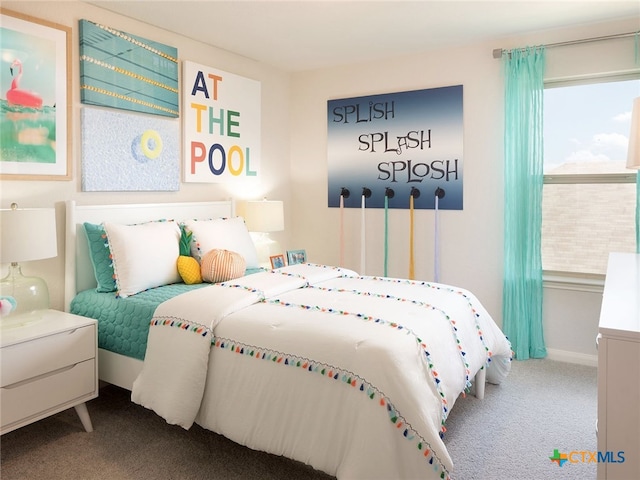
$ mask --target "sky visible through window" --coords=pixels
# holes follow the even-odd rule
[[[545,160],[544,174],[553,173],[561,164],[618,163],[617,167],[610,165],[615,171],[593,173],[624,173],[631,120],[632,100],[640,95],[640,80],[629,80],[582,85],[550,88],[545,89],[544,108],[544,156]],[[583,172],[570,171],[566,173],[592,173],[590,168]]]
[[[544,174],[555,177],[556,181],[571,174],[590,175],[636,173],[626,168],[633,99],[640,96],[640,79],[591,84],[546,88],[544,100]],[[543,270],[584,274],[605,274],[609,252],[635,252],[635,212],[636,192],[635,183],[545,183],[543,193],[542,256]]]

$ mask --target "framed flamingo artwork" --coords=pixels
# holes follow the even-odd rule
[[[4,180],[68,180],[72,179],[71,166],[71,87],[72,81],[70,71],[71,46],[70,42],[71,28],[0,8],[0,36],[2,38],[0,56],[0,177]]]

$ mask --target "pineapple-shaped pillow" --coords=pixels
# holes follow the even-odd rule
[[[197,260],[191,256],[191,244],[192,232],[187,232],[183,226],[181,229],[181,236],[179,246],[179,251],[180,255],[177,261],[177,269],[184,283],[189,285],[202,283],[201,268]]]

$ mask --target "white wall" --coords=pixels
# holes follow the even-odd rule
[[[493,48],[511,48],[635,31],[639,21],[635,19],[527,35],[376,62],[289,75],[276,69],[172,33],[80,2],[6,2],[2,7],[72,27],[73,141],[71,152],[75,178],[69,182],[1,181],[0,207],[7,208],[14,200],[24,207],[56,207],[58,220],[58,258],[23,265],[24,273],[44,276],[50,286],[53,308],[63,308],[64,201],[74,199],[81,203],[129,203],[258,198],[264,195],[285,201],[286,231],[277,237],[284,249],[305,247],[311,261],[332,264],[339,263],[338,210],[327,208],[326,103],[329,99],[460,84],[464,85],[464,210],[440,212],[441,252],[441,281],[472,290],[501,324],[503,232],[503,170],[502,166],[503,90],[500,61],[492,58]],[[262,81],[262,148],[263,182],[255,191],[232,191],[223,185],[182,184],[179,193],[82,193],[80,183],[80,120],[78,40],[77,21],[87,19],[177,47],[180,60],[191,60]],[[546,341],[551,352],[568,352],[579,361],[596,353],[593,339],[596,335],[601,293],[546,289],[544,308]],[[559,77],[633,68],[633,42],[629,40],[548,49],[548,77]],[[433,280],[433,211],[416,211],[416,278]],[[389,272],[390,276],[408,276],[408,211],[390,211],[392,257]],[[382,274],[382,211],[368,211],[367,274]],[[359,270],[359,210],[347,209],[346,248],[346,266]]]
[[[327,209],[327,100],[331,99],[462,84],[464,108],[464,209],[460,211],[441,211],[439,216],[441,237],[441,281],[467,288],[477,293],[491,311],[500,311],[500,286],[502,275],[502,160],[500,135],[502,130],[502,90],[499,78],[500,63],[491,57],[491,48],[481,45],[475,46],[437,51],[419,56],[397,58],[382,62],[348,66],[294,75],[292,82],[292,114],[291,171],[293,183],[293,196],[299,200],[294,207],[294,216],[297,222],[292,240],[301,248],[306,248],[311,259],[322,263],[337,264],[339,260],[339,209]],[[409,214],[407,210],[391,210],[389,214],[390,234],[389,276],[407,277],[409,262]],[[433,239],[434,211],[430,210],[415,210],[416,279],[433,280]],[[383,271],[383,209],[369,209],[367,213],[367,274],[381,275]],[[360,271],[360,209],[345,209],[345,266]]]
[[[306,248],[312,261],[331,264],[339,264],[339,209],[327,207],[327,101],[332,99],[462,84],[464,103],[464,209],[460,211],[440,211],[439,219],[441,249],[440,264],[440,281],[469,289],[477,295],[500,324],[501,320],[503,257],[503,85],[500,60],[492,58],[493,48],[513,48],[637,31],[638,19],[624,21],[560,30],[429,52],[420,55],[402,56],[386,60],[295,74],[292,80],[291,112],[291,169],[295,226],[292,239],[297,248]],[[574,360],[592,362],[601,298],[601,293],[545,289],[544,307],[546,339],[552,354],[566,350],[575,354]],[[632,69],[634,60],[633,39],[627,39],[547,49],[547,76],[553,78]],[[405,210],[391,210],[389,214],[391,235],[389,276],[408,276],[409,254],[409,213]],[[416,211],[416,279],[434,280],[434,211]],[[366,220],[367,229],[366,274],[383,274],[383,209],[369,209]],[[360,209],[345,209],[346,267],[360,270]]]
[[[289,75],[277,69],[128,18],[81,2],[26,2],[2,1],[3,8],[67,26],[72,27],[72,130],[72,149],[73,181],[26,181],[4,180],[0,183],[0,208],[8,208],[13,201],[21,207],[56,207],[59,257],[52,259],[22,264],[23,274],[42,276],[49,285],[52,308],[62,309],[64,305],[64,256],[64,201],[74,199],[79,204],[109,204],[217,200],[232,198],[238,200],[259,199],[266,195],[285,202],[285,225],[292,225],[289,209],[291,204],[289,162]],[[262,178],[258,186],[243,189],[214,184],[181,183],[179,192],[82,192],[80,175],[81,161],[80,99],[79,86],[79,51],[78,22],[82,18],[178,48],[179,61],[189,60],[261,81],[262,145],[261,154]],[[287,232],[273,236],[287,247]],[[2,277],[8,269],[2,264]]]

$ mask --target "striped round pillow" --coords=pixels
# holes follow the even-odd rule
[[[246,266],[245,259],[239,253],[223,249],[212,249],[203,256],[201,264],[201,272],[203,281],[213,283],[221,282],[240,277],[244,275]]]

